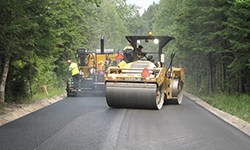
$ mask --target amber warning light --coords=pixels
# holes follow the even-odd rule
[[[148,32],[148,36],[152,36],[154,34],[151,32],[152,31]]]

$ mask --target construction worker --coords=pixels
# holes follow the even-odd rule
[[[131,43],[128,42],[128,45],[123,49],[124,51],[127,50],[134,50],[134,49],[131,44]]]
[[[141,45],[139,45],[135,52],[135,58],[133,59],[137,60],[144,57],[146,54],[147,53],[142,52],[143,48],[143,46]]]
[[[67,62],[69,66],[69,71],[71,71],[71,74],[73,79],[74,85],[77,90],[81,90],[79,88],[79,79],[80,81],[79,69],[77,63],[71,62],[71,60],[68,60]]]
[[[133,53],[134,48],[132,47],[131,43],[127,43],[129,44],[123,49],[124,60],[126,63],[131,62],[133,61],[133,57],[134,51]]]
[[[143,46],[141,45],[139,45],[137,49],[137,52],[141,53],[143,49]]]

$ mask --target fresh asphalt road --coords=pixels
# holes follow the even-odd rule
[[[67,98],[45,108],[0,127],[0,150],[27,150],[31,149],[44,150],[76,150],[80,149],[87,150],[166,150],[184,149],[197,150],[219,150],[223,149],[228,150],[250,150],[250,137],[241,132],[235,128],[226,123],[185,97],[182,105],[165,105],[162,110],[124,109],[111,109],[106,104],[105,97],[74,97]]]

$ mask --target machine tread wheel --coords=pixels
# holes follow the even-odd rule
[[[176,99],[167,100],[166,103],[167,104],[171,104],[180,105],[182,103],[183,97],[183,92],[182,91],[178,94],[178,98]]]
[[[172,95],[173,97],[177,97],[178,98],[170,99],[166,99],[164,104],[177,104],[177,105],[181,104],[183,99],[182,84],[180,80],[178,79],[180,78],[175,78],[177,79],[174,79],[172,86],[173,90],[172,88]]]
[[[158,110],[159,110],[163,107],[165,94],[164,93],[164,89],[163,85],[159,85],[161,86],[158,88],[157,87],[156,96],[156,105]]]

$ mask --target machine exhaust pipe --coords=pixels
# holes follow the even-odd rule
[[[101,45],[100,46],[101,54],[104,54],[104,36],[101,36],[101,42],[100,40]]]

